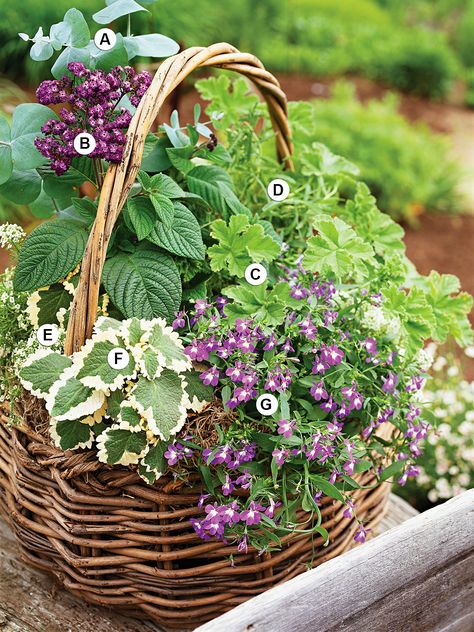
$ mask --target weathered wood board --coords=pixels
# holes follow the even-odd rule
[[[84,603],[62,590],[56,591],[53,580],[45,574],[31,569],[19,559],[18,551],[9,528],[0,521],[0,632],[160,632],[160,628],[150,623],[141,623],[117,615],[106,609],[94,607]],[[392,495],[390,499],[389,511],[379,528],[380,533],[418,513],[401,499]],[[212,628],[222,632],[222,627]]]
[[[209,623],[198,628],[196,632],[345,632],[474,632],[474,489],[462,495],[411,519],[367,543],[255,598]]]

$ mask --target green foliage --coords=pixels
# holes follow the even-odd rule
[[[43,398],[51,415],[51,435],[57,446],[65,450],[89,447],[96,441],[99,450],[98,459],[106,463],[137,464],[143,458],[142,465],[148,475],[145,480],[152,482],[165,470],[158,468],[157,450],[161,440],[167,440],[184,425],[188,408],[199,412],[207,403],[205,399],[210,390],[196,386],[196,377],[189,361],[183,353],[183,346],[178,336],[162,319],[146,320],[133,319],[122,322],[107,318],[98,321],[94,334],[84,347],[70,358],[52,350],[42,349],[30,355],[18,373],[23,387],[38,397]],[[114,368],[109,362],[109,354],[118,348],[128,355],[128,363],[122,368]],[[154,359],[154,370],[150,372],[146,357]]]
[[[455,45],[462,62],[467,68],[474,68],[474,43],[473,39],[474,27],[474,3],[472,0],[468,0],[467,7],[460,20],[455,35]]]
[[[332,151],[345,156],[360,168],[362,179],[369,185],[381,208],[395,217],[416,220],[416,216],[422,211],[456,211],[460,204],[456,190],[460,177],[460,169],[449,156],[450,147],[447,141],[431,132],[424,125],[410,125],[397,111],[397,102],[391,95],[379,101],[375,100],[362,104],[357,100],[348,84],[340,84],[335,87],[331,99],[314,102],[311,110],[306,110],[302,104],[290,104],[290,116],[296,127],[295,136],[297,151],[315,139],[327,144]],[[298,123],[304,114],[304,123],[304,127]]]

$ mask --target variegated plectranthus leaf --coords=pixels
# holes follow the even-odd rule
[[[21,369],[19,374],[21,382],[25,389],[38,397],[45,398],[53,385],[59,378],[65,369],[71,366],[72,362],[70,358],[49,349],[41,348],[29,357]]]
[[[184,386],[185,381],[183,377],[168,369],[164,369],[158,378],[150,381],[141,375],[130,393],[129,399],[132,405],[148,423],[148,427],[154,435],[166,440],[181,429],[185,422],[187,414],[187,397]]]
[[[51,418],[50,433],[55,445],[63,450],[73,450],[81,448],[91,448],[94,436],[91,426],[79,420],[66,420],[60,421],[55,418]]]
[[[164,319],[159,318],[149,322],[149,333],[147,337],[147,341],[151,348],[157,352],[161,365],[176,372],[181,373],[191,368],[190,362],[184,353],[184,349],[178,334],[171,327],[167,326]]]
[[[186,383],[185,388],[188,399],[188,408],[197,413],[202,412],[213,398],[213,389],[203,383],[199,376],[199,372],[194,369],[191,369],[184,374],[185,381]]]
[[[139,472],[142,477],[149,483],[153,483],[164,474],[167,468],[167,461],[164,454],[167,449],[167,442],[160,441],[153,445],[148,447],[146,453],[141,462]]]
[[[147,437],[145,431],[134,432],[124,429],[119,428],[114,425],[103,432],[97,439],[98,455],[98,460],[105,463],[126,465],[137,464],[145,452],[147,445]]]
[[[74,365],[70,369],[66,369],[59,380],[54,384],[46,398],[46,407],[49,413],[59,421],[68,420],[73,420],[92,415],[104,405],[105,401],[105,395],[103,391],[93,389],[85,385],[74,376]]]

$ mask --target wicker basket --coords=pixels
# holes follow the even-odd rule
[[[243,555],[236,547],[217,542],[203,542],[196,534],[188,519],[201,515],[197,503],[202,490],[198,475],[193,480],[194,487],[184,487],[172,478],[163,477],[153,486],[146,485],[131,469],[101,465],[91,451],[65,453],[50,445],[45,433],[39,431],[37,422],[19,400],[16,411],[25,420],[21,426],[10,426],[5,411],[0,417],[0,511],[13,528],[24,557],[32,565],[52,573],[64,588],[88,601],[155,621],[168,628],[190,628],[217,616],[257,594],[337,555],[351,547],[357,522],[343,517],[343,505],[329,498],[322,498],[323,525],[330,533],[330,545],[324,548],[322,538],[306,534],[284,536],[282,551],[260,555],[253,548]],[[265,96],[276,135],[278,155],[287,167],[291,167],[291,147],[285,96],[276,80],[255,57],[239,52],[228,44],[219,44],[206,48],[189,49],[162,63],[132,121],[122,162],[109,168],[101,193],[97,217],[84,256],[79,284],[73,304],[66,341],[67,354],[77,350],[91,334],[96,316],[101,273],[112,229],[138,171],[146,136],[166,97],[195,68],[210,66],[232,69],[250,78]],[[375,475],[365,473],[358,478],[365,488],[353,492],[359,515],[372,529],[383,517],[389,486],[374,487]]]

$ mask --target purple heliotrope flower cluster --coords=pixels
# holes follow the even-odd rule
[[[100,70],[89,71],[81,62],[70,62],[67,67],[73,78],[65,76],[58,80],[48,80],[41,83],[36,92],[39,103],[46,105],[64,104],[59,113],[59,119],[49,119],[42,128],[43,136],[35,138],[35,146],[41,154],[50,160],[51,167],[57,175],[62,175],[68,170],[74,157],[78,155],[74,148],[74,140],[79,133],[86,132],[92,135],[96,142],[96,146],[90,157],[115,162],[121,161],[125,139],[125,132],[131,122],[131,112],[121,102],[127,95],[132,105],[137,106],[151,83],[151,75],[145,71],[138,73],[131,67],[115,67],[108,72]]]

